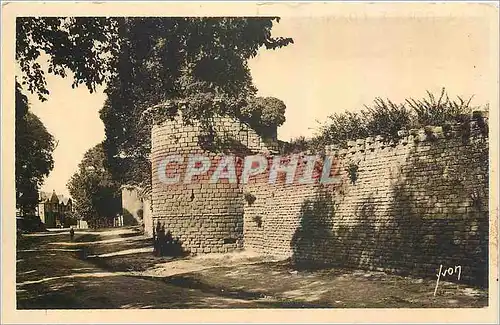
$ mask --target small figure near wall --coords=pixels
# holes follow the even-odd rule
[[[70,240],[73,241],[75,232],[72,226],[70,229]]]

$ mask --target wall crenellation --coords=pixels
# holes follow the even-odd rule
[[[329,153],[334,153],[340,155],[352,154],[356,152],[372,151],[383,148],[389,147],[404,146],[410,143],[414,143],[433,142],[439,140],[448,140],[458,138],[462,138],[474,140],[480,137],[487,137],[488,133],[488,119],[487,112],[483,111],[474,111],[471,115],[469,120],[464,123],[456,123],[448,126],[448,129],[442,126],[427,126],[419,129],[401,130],[397,132],[398,136],[394,139],[387,139],[380,135],[353,140],[348,141],[345,148],[335,145],[325,145],[325,151]],[[463,126],[465,124],[467,127],[467,132],[464,133]]]

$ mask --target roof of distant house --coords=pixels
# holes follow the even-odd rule
[[[39,200],[41,201],[45,201],[49,199],[50,199],[50,198],[52,194],[52,193],[40,191],[39,194]]]
[[[67,197],[62,194],[57,195],[55,191],[51,192],[53,193],[40,191],[39,194],[39,201],[42,202],[47,203],[53,200],[57,199],[57,203],[67,205],[71,200],[71,198]]]
[[[69,204],[68,203],[71,199],[67,197],[63,196],[62,200],[59,201],[61,202],[65,205]]]

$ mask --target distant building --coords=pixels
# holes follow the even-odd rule
[[[64,227],[65,223],[65,219],[67,215],[73,211],[73,204],[72,199],[61,194],[59,196],[54,190],[52,193],[46,192],[40,192],[39,195],[38,211],[38,215],[47,228],[60,227]]]
[[[80,219],[77,220],[76,228],[81,229],[88,229],[89,227],[87,221]]]
[[[121,219],[115,220],[115,225],[125,226],[136,225],[142,225],[145,227],[146,231],[152,233],[153,223],[151,213],[151,205],[147,191],[139,187],[130,185],[126,185],[121,187],[122,191],[121,195],[122,199],[122,212]]]

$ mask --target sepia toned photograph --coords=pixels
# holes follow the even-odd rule
[[[394,5],[398,10],[378,9],[378,4],[357,7],[333,2],[319,7],[310,15],[307,4],[289,4],[288,11],[271,10],[241,12],[217,11],[169,14],[165,3],[150,4],[147,14],[134,14],[137,4],[122,14],[120,2],[104,5],[117,11],[83,11],[13,14],[11,70],[9,89],[2,83],[2,93],[11,92],[11,100],[3,103],[2,113],[12,115],[12,181],[16,215],[2,215],[16,220],[6,236],[13,239],[15,310],[202,309],[434,309],[443,308],[483,310],[491,308],[492,294],[497,296],[497,203],[492,171],[497,169],[498,87],[498,37],[498,7],[479,3],[427,5],[418,10],[408,4]]]

